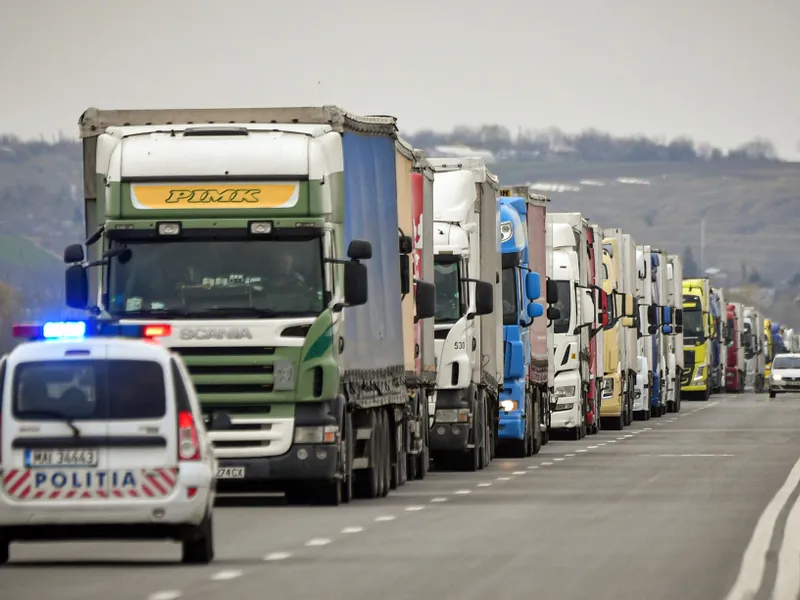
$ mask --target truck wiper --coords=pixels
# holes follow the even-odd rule
[[[73,423],[73,419],[64,414],[57,411],[43,410],[27,410],[17,412],[16,416],[23,419],[27,417],[49,417],[57,419],[68,425],[73,432],[73,437],[78,437],[82,434],[77,426]]]
[[[275,317],[282,316],[277,312],[269,309],[252,307],[238,307],[234,308],[226,307],[215,307],[192,312],[193,315],[214,314],[221,314],[233,316],[236,315],[251,315],[269,317]]]
[[[167,309],[152,309],[148,310],[129,311],[116,315],[119,318],[133,318],[142,317],[146,318],[161,317],[188,317],[189,313],[185,310]]]

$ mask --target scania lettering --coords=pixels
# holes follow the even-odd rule
[[[213,329],[197,328],[198,329],[180,328],[180,339],[185,340],[190,340],[194,339],[201,340],[216,339],[220,340],[225,339],[233,340],[246,339],[254,339],[249,329],[245,328],[235,329]]]

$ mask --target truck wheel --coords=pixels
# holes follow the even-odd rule
[[[533,429],[531,437],[531,456],[538,454],[542,446],[542,441],[541,418],[540,413],[541,409],[541,405],[539,401],[539,394],[536,394],[532,406],[532,429]]]
[[[339,506],[342,502],[343,497],[342,490],[342,482],[339,480],[336,481],[320,484],[313,490],[312,495],[313,504],[324,506]]]
[[[429,469],[430,461],[429,436],[430,431],[427,398],[423,397],[422,415],[421,419],[423,430],[423,445],[422,450],[415,458],[417,465],[416,469],[417,473],[417,479],[424,479]]]
[[[776,398],[776,392],[770,390],[769,393],[769,398],[772,399]]]
[[[370,425],[370,437],[366,444],[365,453],[369,462],[368,468],[362,470],[356,471],[355,483],[357,496],[364,498],[377,498],[380,491],[381,464],[380,463],[381,459],[379,438],[380,434],[377,412],[373,410],[368,413],[367,418]]]
[[[393,456],[393,450],[391,446],[391,440],[388,412],[385,408],[380,410],[380,414],[382,435],[382,440],[381,447],[383,460],[382,461],[382,485],[380,497],[385,497],[389,494],[391,487]]]
[[[181,562],[184,564],[208,564],[212,562],[214,558],[213,527],[213,519],[211,515],[207,515],[202,522],[193,533],[193,538],[182,542],[182,557]]]
[[[342,467],[343,471],[342,487],[342,502],[349,503],[353,497],[353,474],[352,467],[354,447],[352,420],[351,414],[346,412],[344,418],[344,430],[345,438],[342,443],[343,453]]]
[[[484,440],[480,439],[485,437],[486,424],[485,405],[481,394],[476,394],[473,403],[476,420],[473,425],[473,439],[472,448],[465,451],[464,460],[466,469],[473,472],[477,471],[482,467],[483,461],[481,454],[481,445]],[[488,452],[488,444],[484,444],[487,450]]]
[[[488,403],[484,402],[485,407],[484,434],[484,440],[481,458],[481,469],[487,468],[492,460],[493,454],[493,445],[494,441],[493,426],[494,421],[490,417],[491,409]]]
[[[4,565],[8,563],[10,559],[10,541],[4,537],[0,533],[0,565]]]

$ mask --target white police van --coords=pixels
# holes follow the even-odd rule
[[[8,563],[10,544],[15,541],[171,539],[182,542],[183,563],[206,564],[214,559],[212,515],[215,492],[216,461],[204,427],[200,407],[187,370],[181,358],[152,339],[170,334],[170,325],[123,325],[92,320],[14,326],[14,336],[28,340],[0,359],[0,564]]]

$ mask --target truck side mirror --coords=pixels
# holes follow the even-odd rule
[[[668,306],[662,306],[661,309],[661,319],[663,324],[671,324],[671,308]]]
[[[622,327],[630,329],[635,328],[637,327],[636,320],[632,317],[624,317],[620,320]]]
[[[410,255],[399,255],[400,265],[400,291],[401,295],[407,295],[411,290]]]
[[[84,247],[80,244],[71,244],[65,248],[63,256],[63,260],[65,264],[69,264],[78,263],[82,262],[85,258]]]
[[[435,314],[435,284],[424,281],[416,281],[416,311],[415,322],[421,319],[432,318]]]
[[[475,312],[471,313],[473,317],[492,313],[494,309],[494,287],[491,283],[483,281],[477,281],[475,284]]]
[[[548,305],[553,305],[558,303],[558,286],[556,280],[548,279],[546,283],[546,300]]]
[[[541,295],[541,288],[540,275],[535,272],[527,272],[525,280],[525,288],[526,298],[531,301],[539,299]]]
[[[530,302],[527,306],[527,314],[529,318],[534,319],[541,317],[544,313],[544,309],[542,305],[538,303],[534,302]]]
[[[87,271],[85,267],[81,265],[72,265],[65,270],[65,298],[67,306],[71,308],[82,310],[87,308],[89,301],[89,288]]]
[[[682,320],[683,310],[682,308],[678,308],[674,310],[675,314],[675,324],[680,327],[681,327],[682,330]]]
[[[598,312],[598,323],[601,329],[607,329],[610,323],[609,310],[609,295],[603,290],[598,288],[598,292],[600,300],[600,309]]]
[[[658,307],[655,305],[649,305],[647,311],[648,324],[652,326],[654,325],[658,325],[658,318],[659,316],[658,311]]]
[[[662,333],[668,335],[672,335],[673,331],[673,327],[670,325],[663,325],[662,328]]]
[[[659,329],[658,325],[649,325],[648,329],[648,333],[651,335],[655,334],[658,330]]]
[[[367,260],[372,258],[372,250],[371,243],[365,240],[356,239],[351,241],[348,247],[347,256],[352,260]]]
[[[562,312],[558,308],[554,306],[550,306],[547,310],[547,317],[548,321],[554,321],[560,318]]]
[[[624,294],[624,305],[622,313],[625,317],[635,318],[636,314],[635,300],[633,294]]]
[[[367,267],[363,264],[355,260],[344,263],[344,298],[346,305],[352,307],[362,305],[366,303],[368,299],[368,290]]]
[[[581,301],[581,325],[585,326],[594,324],[596,316],[595,309],[595,305],[590,291],[585,291],[580,295]]]

